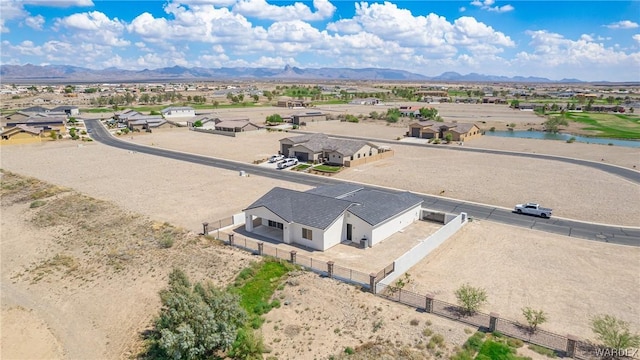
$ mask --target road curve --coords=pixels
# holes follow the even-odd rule
[[[415,194],[424,199],[424,207],[435,210],[451,213],[466,212],[471,218],[480,219],[584,239],[625,245],[640,246],[640,228],[635,228],[611,225],[595,224],[572,220],[553,217],[549,219],[544,219],[516,214],[507,209],[486,205],[422,194]],[[110,134],[98,119],[88,119],[84,121],[92,139],[106,145],[126,150],[158,156],[234,171],[245,171],[253,175],[268,177],[313,186],[342,183],[347,181],[290,171],[283,171],[245,163],[170,150],[140,145],[120,140]],[[374,185],[366,185],[370,188],[382,188]]]

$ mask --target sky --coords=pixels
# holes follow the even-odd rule
[[[424,0],[379,2],[332,0],[295,1],[251,0],[140,0],[136,1],[84,0],[0,0],[0,64],[70,65],[96,69],[113,67],[131,70],[152,69],[175,66],[215,68],[224,67],[256,67],[283,68],[287,65],[303,68],[337,67],[358,68],[376,67],[405,70],[428,76],[436,76],[448,71],[508,76],[536,76],[557,80],[573,78],[585,81],[640,81],[640,1],[553,1],[549,0],[535,1],[510,0],[434,1]]]

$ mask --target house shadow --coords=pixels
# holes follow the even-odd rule
[[[237,234],[255,242],[262,242],[284,250],[301,250],[311,254],[315,253],[319,254],[323,253],[322,251],[294,243],[290,244],[287,244],[280,240],[273,239],[278,231],[281,238],[281,230],[270,228],[262,225],[254,228],[254,231],[250,232],[246,231],[245,226],[243,225],[231,229],[231,232],[236,235],[235,238],[237,242],[239,240]]]

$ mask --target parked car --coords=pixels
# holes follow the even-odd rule
[[[268,160],[269,163],[274,163],[285,159],[285,156],[283,155],[272,155]]]
[[[298,164],[298,160],[295,158],[286,158],[277,164],[277,167],[280,169],[284,169],[288,167],[293,166]]]
[[[538,216],[545,218],[551,217],[552,213],[552,209],[541,207],[539,204],[530,202],[525,204],[517,204],[513,210],[519,214],[526,214]]]

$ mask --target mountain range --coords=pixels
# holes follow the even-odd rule
[[[67,65],[48,65],[42,66],[28,64],[24,65],[0,65],[0,77],[3,83],[12,82],[114,82],[159,81],[193,81],[241,79],[248,80],[254,79],[271,80],[378,80],[403,81],[483,82],[528,82],[532,83],[569,82],[582,82],[576,79],[552,80],[540,77],[524,77],[520,76],[512,77],[480,74],[474,73],[463,75],[456,72],[446,72],[438,76],[430,77],[402,70],[377,68],[303,68],[293,67],[288,65],[281,69],[271,68],[255,68],[245,67],[223,68],[183,67],[177,66],[154,69],[134,70],[125,70],[111,67],[99,70]]]

